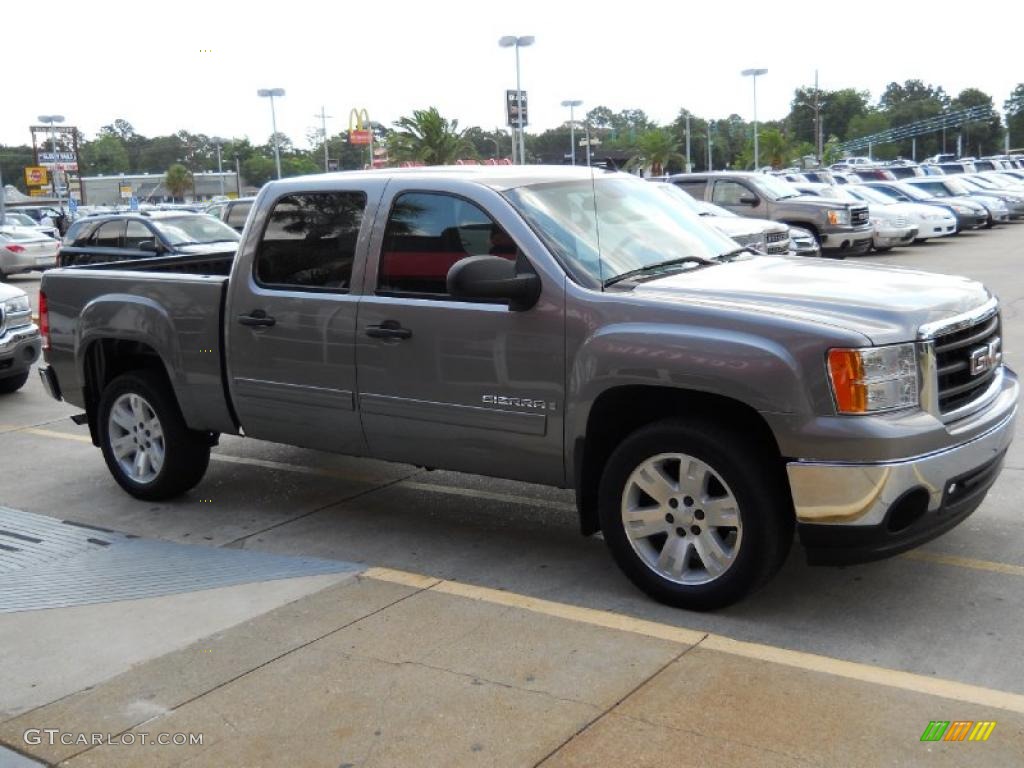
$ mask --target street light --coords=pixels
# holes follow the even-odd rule
[[[504,48],[515,47],[516,73],[517,118],[517,124],[519,135],[519,164],[525,164],[525,146],[523,128],[522,89],[521,90],[519,49],[534,44],[535,36],[504,36],[499,39],[499,46]]]
[[[741,72],[741,76],[750,76],[753,80],[753,117],[754,139],[754,171],[758,170],[759,166],[759,147],[756,100],[756,80],[758,76],[766,74],[768,70],[763,68],[755,68],[751,69],[746,69]]]
[[[62,215],[63,213],[63,205],[60,191],[57,185],[56,175],[58,160],[56,142],[55,124],[64,122],[64,116],[60,115],[40,115],[38,118],[40,122],[50,126],[51,140],[51,150],[53,153],[53,165],[51,175],[52,190],[57,199]]]
[[[270,89],[259,89],[257,93],[259,97],[266,97],[270,99],[274,148],[277,177],[280,180],[282,175],[280,157],[278,137],[276,126],[276,117],[274,105],[274,97],[283,97],[285,94],[285,90],[281,88],[274,88]]]
[[[218,172],[220,183],[220,194],[223,198],[225,195],[224,180],[223,176],[222,163],[221,146],[225,140],[220,137],[211,137],[211,141],[215,144],[217,154]]]
[[[571,163],[574,167],[576,164],[576,157],[574,131],[575,126],[574,117],[574,108],[583,104],[583,100],[562,100],[561,105],[570,109],[570,130],[571,152]]]

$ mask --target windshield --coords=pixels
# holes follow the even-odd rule
[[[780,178],[766,175],[757,175],[749,178],[765,195],[774,200],[785,199],[800,196],[801,193],[790,183]]]
[[[978,187],[972,187],[959,178],[949,178],[943,180],[947,190],[949,190],[951,194],[958,195],[966,195],[978,190]]]
[[[235,230],[221,222],[205,215],[195,215],[169,218],[153,219],[152,223],[164,238],[172,245],[181,245],[226,242],[237,242],[241,237]]]
[[[24,214],[7,212],[5,215],[5,224],[15,226],[36,227],[36,222],[32,218]]]
[[[650,183],[620,176],[589,180],[549,182],[508,190],[507,197],[571,274],[582,282],[597,286],[626,273],[663,262],[684,259],[710,260],[737,251],[737,244],[702,221],[679,203]],[[678,266],[689,270],[698,266],[696,261]]]
[[[661,191],[693,213],[701,216],[702,212],[696,200],[690,195],[673,183],[655,182],[656,188]]]
[[[927,191],[916,184],[904,183],[893,183],[891,186],[915,200],[928,200],[935,197],[949,196],[946,194],[932,193],[929,188]],[[937,185],[937,188],[944,191],[940,182],[928,182],[929,185]]]
[[[708,216],[722,217],[741,218],[739,215],[727,209],[715,204],[702,201],[696,201],[699,210],[701,215]]]
[[[898,202],[896,198],[885,193],[884,190],[880,190],[862,186],[858,186],[850,191],[850,193],[862,200],[879,204],[887,205]]]

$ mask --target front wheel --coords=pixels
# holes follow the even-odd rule
[[[768,452],[754,449],[740,435],[710,423],[673,421],[659,422],[634,432],[612,453],[601,479],[599,509],[604,537],[619,567],[641,589],[661,602],[680,608],[711,610],[729,605],[765,583],[783,563],[793,539],[793,516],[785,490]]]
[[[27,370],[21,373],[0,379],[0,394],[8,394],[18,391],[28,381],[29,375],[29,371]]]
[[[119,485],[130,494],[143,500],[165,500],[181,494],[195,486],[203,478],[209,462],[210,444],[207,434],[188,429],[178,407],[172,391],[163,378],[152,371],[139,371],[118,376],[104,389],[99,406],[99,423],[101,448],[108,468]]]

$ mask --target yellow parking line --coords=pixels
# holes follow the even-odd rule
[[[401,481],[395,485],[406,489],[544,508],[573,513],[576,507],[572,504],[549,500],[482,490],[411,481]],[[325,468],[309,467],[282,462],[215,453],[211,455],[211,460],[228,463],[258,467],[308,475],[313,475],[369,484],[388,482],[388,477]],[[923,550],[913,550],[900,556],[906,559],[1022,577],[1024,577],[1024,566],[937,553]],[[91,444],[89,436],[33,427],[15,427],[12,431]]]
[[[903,554],[903,557],[908,559],[939,564],[1024,577],[1024,566],[970,558],[924,550],[913,550]]]
[[[362,574],[368,578],[402,584],[421,589],[519,609],[581,623],[669,641],[746,658],[782,665],[805,671],[827,674],[832,676],[1024,714],[1024,696],[1016,694],[958,682],[757,643],[740,641],[723,636],[635,618],[626,615],[540,599],[512,592],[477,586],[384,568],[370,568]]]

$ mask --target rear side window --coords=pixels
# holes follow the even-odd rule
[[[96,229],[92,236],[90,243],[93,247],[108,248],[117,248],[122,247],[123,239],[125,228],[125,220],[121,220],[109,221],[102,224]]]
[[[239,229],[243,228],[252,205],[252,201],[246,201],[235,204],[230,207],[226,221],[228,225],[234,228]]]
[[[497,255],[514,261],[517,255],[517,246],[508,234],[487,214],[475,204],[459,197],[440,193],[406,193],[397,197],[392,208],[385,233],[379,269],[378,292],[421,295],[426,298],[444,298],[448,297],[446,284],[448,271],[459,260],[472,255]]]
[[[705,180],[687,180],[677,180],[672,182],[698,200],[704,200],[706,184]]]
[[[273,208],[257,252],[255,264],[255,278],[260,285],[283,289],[349,291],[356,244],[367,197],[363,192],[331,192],[289,195],[279,200]]]

